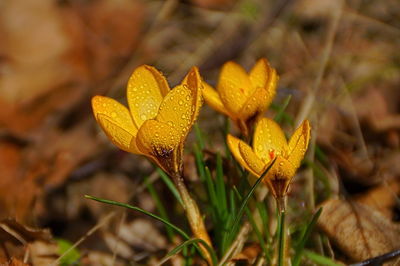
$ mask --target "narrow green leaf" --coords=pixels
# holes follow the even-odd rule
[[[154,214],[140,208],[127,204],[114,201],[95,197],[89,195],[85,195],[85,198],[89,199],[108,204],[122,207],[138,211],[159,221],[170,227],[180,234],[180,235],[186,239],[190,239],[188,235],[182,230],[168,221]]]
[[[256,206],[260,216],[263,226],[264,229],[265,227],[264,233],[265,231],[265,237],[268,241],[269,237],[270,239],[269,230],[266,229],[269,228],[269,224],[268,213],[266,208],[266,204],[263,202],[256,202]]]
[[[197,169],[199,176],[201,182],[205,182],[205,167],[203,159],[203,154],[200,150],[197,144],[195,144],[194,147],[195,162],[196,162]]]
[[[333,260],[329,258],[318,254],[314,252],[308,250],[304,250],[303,252],[306,257],[319,265],[324,266],[343,266],[343,264],[338,263]]]
[[[217,152],[216,167],[216,192],[218,200],[218,204],[220,212],[220,214],[226,213],[228,208],[227,203],[225,186],[222,161],[221,155]]]
[[[207,189],[213,208],[218,209],[218,201],[212,177],[211,173],[208,167],[206,165],[205,170],[205,178]]]
[[[174,196],[178,201],[181,205],[182,206],[183,206],[183,202],[179,193],[174,184],[169,177],[162,169],[158,168],[157,167],[157,172],[158,172],[161,178],[166,185]]]
[[[274,120],[278,123],[280,123],[284,117],[285,111],[291,99],[292,95],[288,95],[285,99],[283,103],[284,104],[279,105],[278,110],[274,118]]]
[[[158,212],[159,212],[160,216],[160,217],[169,222],[170,221],[167,213],[165,208],[158,195],[154,187],[149,181],[148,177],[146,177],[144,182],[145,182],[146,187],[154,201]],[[171,242],[173,240],[173,236],[174,236],[173,232],[171,228],[167,226],[166,229],[167,235]]]
[[[233,240],[233,232],[235,232],[237,228],[241,218],[242,218],[245,208],[246,207],[249,200],[253,194],[255,190],[261,182],[264,177],[268,172],[274,164],[276,160],[276,158],[274,158],[274,160],[272,162],[257,180],[249,192],[245,197],[242,203],[236,216],[232,226],[231,225],[232,230],[228,237],[229,243]]]
[[[199,145],[200,150],[203,150],[205,148],[205,144],[204,137],[199,126],[198,127],[198,123],[195,123],[194,126],[195,131],[196,139]]]
[[[166,258],[168,258],[172,256],[177,254],[179,252],[185,247],[196,243],[199,243],[205,247],[209,253],[210,254],[213,265],[217,265],[217,258],[215,252],[212,247],[209,246],[204,240],[197,238],[193,239],[191,239],[187,240],[176,247],[167,254]]]
[[[303,252],[305,245],[322,211],[322,207],[318,209],[318,210],[313,216],[304,233],[299,243],[296,248],[295,255],[293,261],[293,266],[297,266],[300,265],[301,256]]]

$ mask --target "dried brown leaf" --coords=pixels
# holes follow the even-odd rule
[[[355,261],[362,261],[394,250],[400,247],[400,227],[387,219],[378,212],[362,204],[354,202],[349,202],[338,200],[328,200],[322,204],[323,210],[318,222],[319,227],[327,234],[348,257]]]

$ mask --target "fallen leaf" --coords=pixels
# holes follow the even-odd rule
[[[349,202],[337,199],[327,201],[322,204],[323,210],[317,224],[327,235],[330,239],[334,241],[341,250],[353,261],[362,261],[394,250],[400,248],[400,229],[399,225],[393,223],[378,212],[367,206],[353,201]]]
[[[260,254],[261,250],[261,248],[259,244],[252,244],[247,246],[242,250],[242,251],[231,259],[232,262],[244,262],[249,265],[253,265],[255,261]]]
[[[56,242],[34,241],[34,242],[28,245],[29,252],[31,261],[33,265],[42,266],[50,265],[59,257],[59,253],[58,252],[59,248]]]
[[[393,208],[398,204],[397,199],[400,192],[400,185],[399,180],[392,180],[391,182],[385,183],[364,193],[355,199],[357,202],[373,208],[378,211],[388,219],[393,220]]]
[[[163,249],[167,246],[167,241],[165,237],[159,231],[154,224],[147,220],[138,218],[140,219],[136,219],[130,223],[126,223],[121,226],[118,233],[119,237],[124,240],[128,243],[134,246],[153,252],[158,250]]]

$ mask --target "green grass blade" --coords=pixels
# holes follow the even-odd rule
[[[108,204],[122,207],[133,210],[138,211],[161,222],[173,229],[183,237],[186,239],[190,239],[190,237],[182,230],[168,221],[154,214],[140,208],[127,204],[114,201],[95,197],[89,195],[85,195],[85,198],[89,199]]]
[[[313,216],[304,233],[302,236],[300,241],[296,248],[295,255],[293,261],[293,266],[297,266],[300,265],[301,256],[303,252],[305,245],[322,211],[322,208],[319,208],[318,210]]]
[[[273,161],[262,174],[257,180],[249,192],[245,197],[241,205],[233,223],[231,227],[232,229],[228,237],[229,243],[233,240],[234,234],[237,228],[241,218],[242,218],[245,208],[246,207],[249,200],[253,194],[255,190],[258,186],[264,177],[268,172],[274,164],[276,160],[276,157]]]
[[[256,206],[261,219],[265,234],[265,237],[267,240],[268,241],[270,237],[268,229],[269,228],[269,224],[268,213],[267,211],[265,202],[256,202]]]
[[[283,103],[284,104],[279,105],[278,110],[274,118],[274,120],[278,123],[282,122],[282,120],[284,117],[285,111],[291,99],[292,95],[288,95],[285,99]]]
[[[205,178],[207,189],[210,199],[211,205],[212,203],[213,208],[217,209],[218,207],[218,201],[217,196],[215,190],[214,184],[211,173],[208,167],[206,165],[205,170],[205,174],[206,172]]]
[[[251,212],[249,208],[247,206],[246,209],[246,214],[249,219],[249,221],[259,241],[262,249],[264,253],[266,259],[268,264],[271,260],[270,254],[269,253],[266,247],[267,246],[263,236],[261,232],[258,228]],[[241,201],[241,197],[238,191],[236,189],[235,191],[237,196]],[[264,226],[268,223],[264,223],[264,220],[263,223],[264,228],[268,228]],[[257,205],[261,204],[261,202],[257,202]],[[260,216],[263,220],[261,213]]]
[[[214,251],[205,241],[201,239],[196,238],[194,239],[190,239],[182,243],[176,247],[167,254],[164,259],[161,260],[160,265],[165,263],[167,261],[173,256],[180,252],[183,249],[191,245],[199,243],[205,247],[209,253],[210,254],[213,265],[217,265],[217,259],[216,255]]]
[[[183,206],[183,202],[179,193],[174,184],[169,177],[162,169],[158,168],[157,167],[157,172],[158,172],[161,178],[166,185],[177,200],[181,205],[182,206]]]
[[[227,204],[226,193],[224,178],[223,171],[222,158],[220,154],[218,152],[216,162],[216,181],[215,179],[216,187],[216,193],[218,201],[219,212],[221,215],[228,212],[228,208]]]
[[[193,151],[194,151],[196,165],[200,180],[200,181],[204,183],[206,178],[205,175],[205,167],[203,159],[203,154],[197,144],[195,144],[194,147]]]
[[[145,184],[149,192],[155,203],[157,210],[159,213],[161,218],[162,218],[167,221],[170,221],[167,213],[165,208],[160,199],[154,187],[149,181],[148,177],[146,177],[145,180]],[[173,241],[173,235],[174,237],[173,230],[169,227],[167,225],[166,230],[166,232],[168,237],[171,242]]]
[[[203,150],[205,148],[205,144],[204,137],[199,126],[198,127],[198,123],[195,123],[194,126],[196,139],[199,145],[200,150]]]
[[[304,250],[303,252],[306,257],[317,264],[317,265],[326,266],[343,266],[343,264],[339,263],[336,262],[329,258],[318,254],[314,252],[308,250]]]

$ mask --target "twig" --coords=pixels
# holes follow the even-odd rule
[[[326,43],[323,51],[321,57],[320,65],[318,68],[316,78],[311,90],[303,102],[296,119],[295,125],[298,125],[308,116],[314,105],[315,100],[316,96],[321,84],[321,82],[325,72],[327,64],[331,54],[335,36],[337,31],[342,12],[343,0],[336,11],[334,12],[330,29],[328,33]]]
[[[250,226],[249,222],[245,222],[245,223],[241,228],[235,240],[230,247],[223,257],[220,261],[218,265],[219,266],[225,265],[225,264],[237,251],[237,247],[243,244],[247,238],[248,237],[246,237],[250,230]]]

